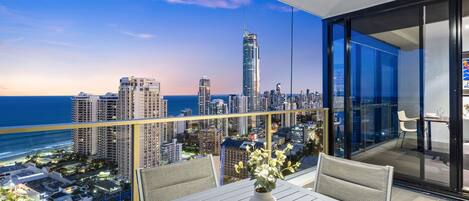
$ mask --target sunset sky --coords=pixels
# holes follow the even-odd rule
[[[152,77],[160,81],[163,95],[188,95],[197,93],[198,79],[205,75],[212,79],[212,94],[240,93],[242,81],[242,38],[244,23],[250,32],[258,33],[261,61],[260,65],[261,91],[273,89],[276,82],[281,82],[285,91],[289,90],[290,68],[290,8],[279,2],[271,0],[90,0],[0,0],[0,96],[35,95],[75,95],[81,91],[97,94],[117,91],[119,79],[125,76]],[[321,22],[319,18],[301,11],[294,11],[294,77],[293,84],[295,92],[306,89],[321,90],[322,69],[322,55]]]

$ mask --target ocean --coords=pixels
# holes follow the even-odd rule
[[[44,124],[67,123],[71,122],[71,109],[72,101],[71,96],[26,96],[22,97],[6,96],[0,96],[0,127],[10,126],[33,125]],[[68,147],[72,144],[70,131],[49,131],[47,132],[40,132],[4,135],[0,136],[0,161],[10,160],[15,158],[24,156],[40,150],[64,148]],[[198,114],[197,96],[188,95],[186,96],[165,96],[164,99],[168,100],[168,116],[175,116],[181,113],[179,112],[186,108],[192,109],[194,115]],[[227,101],[227,96],[223,95],[212,96],[213,99],[218,98]]]

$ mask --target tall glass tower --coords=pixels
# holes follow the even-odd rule
[[[204,76],[199,80],[198,103],[199,111],[199,115],[208,115],[209,113],[209,105],[211,101],[210,84],[210,80],[208,77]]]
[[[259,56],[259,48],[256,34],[245,32],[243,35],[243,95],[248,97],[248,112],[259,111],[259,98],[258,98],[260,91],[260,86],[259,65],[260,61]]]

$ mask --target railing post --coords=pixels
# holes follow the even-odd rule
[[[272,116],[273,115],[269,114],[265,117],[267,118],[266,123],[266,147],[269,151],[269,157],[273,156],[272,155]]]
[[[137,124],[133,124],[132,127],[132,178],[132,200],[135,201],[139,201],[139,196],[137,178],[137,171],[139,167],[140,161],[140,131],[141,125]]]
[[[328,109],[322,109],[323,115],[323,147],[323,151],[325,154],[329,154],[329,129],[328,131],[329,125],[329,113]]]

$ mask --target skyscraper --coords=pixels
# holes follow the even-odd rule
[[[243,36],[243,95],[248,97],[248,112],[259,111],[259,98],[258,98],[260,91],[260,82],[259,67],[260,61],[259,52],[259,48],[256,34],[245,32]]]
[[[116,127],[100,127],[98,128],[85,128],[75,129],[72,131],[73,135],[73,148],[75,153],[86,156],[92,156],[96,158],[105,159],[111,161],[116,161]],[[116,120],[117,104],[118,97],[116,94],[110,93],[100,96],[93,95],[82,92],[73,98],[72,99],[72,122],[88,122],[105,121]]]
[[[97,121],[97,106],[98,96],[96,96],[82,92],[72,98],[72,122],[93,122]],[[73,149],[75,153],[86,156],[91,156],[96,154],[98,150],[98,141],[97,128],[81,128],[72,130],[73,142]]]
[[[203,76],[199,81],[198,101],[199,115],[207,115],[209,112],[209,105],[211,101],[210,86],[210,79],[207,78],[209,77]]]
[[[167,106],[160,93],[160,83],[153,79],[147,78],[125,77],[120,80],[118,108],[118,119],[123,120],[127,120],[143,118],[155,118],[166,117],[167,113]],[[163,124],[146,124],[141,126],[140,141],[140,162],[139,167],[154,167],[159,165],[160,159],[160,136],[165,130]],[[132,128],[128,126],[119,126],[117,134],[117,157],[119,174],[122,178],[130,180],[132,174],[132,140]]]
[[[109,161],[116,161],[116,149],[117,143],[116,145],[117,126],[113,126],[109,127],[98,127],[98,158],[105,159]],[[108,121],[117,119],[117,111],[118,95],[114,93],[107,93],[99,97],[97,104],[97,121]]]
[[[247,107],[248,101],[246,96],[232,94],[228,96],[228,105],[229,113],[246,113],[247,111]],[[233,127],[237,128],[238,134],[242,136],[247,135],[248,133],[248,118],[246,117],[241,117],[237,118],[229,118],[232,123]]]
[[[227,114],[228,112],[228,105],[221,99],[214,99],[209,105],[209,114],[212,115],[216,115]],[[221,131],[224,135],[224,136],[228,136],[228,119],[226,118],[224,119],[218,119],[210,120],[210,126],[215,126],[215,128]]]

